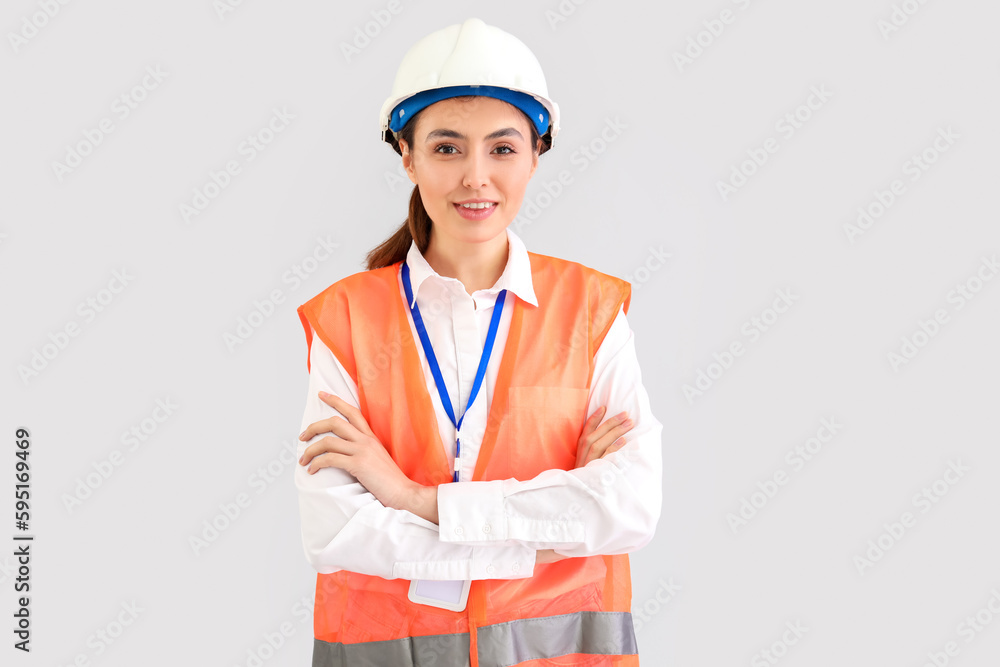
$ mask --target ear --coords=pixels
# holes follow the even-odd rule
[[[398,143],[402,152],[402,163],[405,170],[412,183],[416,185],[417,181],[411,153],[405,140],[400,139]]]
[[[529,181],[531,177],[532,178],[535,171],[537,167],[539,158],[539,152],[537,151],[532,153],[532,161],[531,168],[529,174]]]

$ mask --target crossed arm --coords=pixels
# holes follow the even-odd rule
[[[299,436],[299,441],[308,441],[319,435],[330,433],[305,448],[298,461],[311,476],[323,468],[331,467],[343,470],[354,478],[386,507],[410,512],[434,524],[438,524],[438,487],[422,485],[409,479],[392,459],[370,428],[359,409],[341,398],[320,390],[318,397],[344,417],[334,416],[314,422]],[[635,423],[623,412],[601,423],[607,407],[602,405],[588,418],[578,443],[576,468],[582,467],[591,461],[602,458],[619,450],[627,444],[623,437]],[[563,557],[551,549],[538,551],[535,562],[550,562]]]
[[[308,559],[320,573],[342,569],[385,577],[441,579],[530,577],[535,563],[567,557],[632,551],[648,543],[660,513],[660,440],[662,427],[650,412],[648,399],[640,381],[632,334],[620,312],[599,353],[592,384],[589,418],[578,448],[577,469],[544,471],[534,479],[452,483],[428,488],[407,479],[371,432],[357,408],[356,390],[335,358],[316,336],[313,340],[309,394],[299,450],[301,460],[295,471],[303,523],[303,541]],[[618,413],[606,421],[601,407]],[[622,422],[622,411],[627,411],[633,424]]]

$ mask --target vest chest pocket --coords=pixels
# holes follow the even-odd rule
[[[507,456],[508,470],[494,472],[521,480],[527,480],[548,469],[571,469],[575,467],[578,440],[582,432],[589,396],[589,388],[525,386],[509,388],[506,433],[502,450]]]

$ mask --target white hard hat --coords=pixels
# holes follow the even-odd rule
[[[421,109],[440,100],[461,95],[479,95],[503,99],[523,111],[534,124],[543,143],[542,153],[550,148],[559,129],[559,107],[549,98],[544,76],[538,60],[526,45],[514,36],[477,18],[470,18],[460,25],[456,24],[434,32],[418,41],[405,55],[396,74],[391,94],[382,106],[380,114],[381,137],[400,153],[396,133]]]

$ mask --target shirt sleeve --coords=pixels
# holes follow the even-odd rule
[[[639,549],[651,540],[661,512],[662,492],[661,449],[662,425],[651,413],[648,395],[642,385],[634,344],[634,336],[621,309],[596,354],[587,414],[592,414],[599,406],[607,406],[606,419],[626,410],[635,424],[625,435],[626,444],[618,451],[574,470],[546,470],[529,481],[505,480],[454,483],[438,486],[438,508],[441,539],[449,543],[476,545],[518,543],[537,549],[551,548],[568,557],[625,553]]]
[[[354,478],[339,468],[323,468],[311,476],[303,465],[296,463],[294,481],[298,492],[303,544],[307,560],[320,574],[344,570],[386,578],[453,580],[478,579],[513,579],[531,576],[535,563],[536,549],[512,541],[486,545],[449,544],[440,540],[438,526],[410,512],[385,507]],[[357,386],[330,350],[313,331],[310,353],[309,389],[302,424],[302,431],[313,422],[340,414],[317,397],[321,390],[338,396],[354,406],[358,407]],[[331,434],[318,434],[307,442],[298,441],[297,460],[307,446]]]

